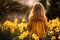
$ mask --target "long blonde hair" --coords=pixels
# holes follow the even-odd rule
[[[41,3],[36,3],[34,4],[28,18],[28,24],[27,27],[29,31],[33,33],[35,30],[37,35],[38,34],[37,31],[40,31],[40,30],[38,30],[36,31],[36,28],[37,26],[36,25],[37,25],[38,22],[38,26],[39,26],[38,29],[39,29],[39,27],[41,27],[43,25],[45,30],[44,31],[46,31],[47,30],[47,18],[46,18],[46,13],[45,13],[45,10],[43,6]],[[41,24],[41,21],[43,24]],[[40,25],[41,24],[41,25]],[[36,27],[35,27],[36,26]]]

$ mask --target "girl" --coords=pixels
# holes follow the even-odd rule
[[[29,32],[30,32],[30,34],[34,33],[38,35],[39,38],[45,38],[46,37],[47,25],[47,19],[45,15],[45,13],[46,15],[45,10],[42,4],[40,3],[35,3],[33,6],[28,18],[28,23],[27,27]]]

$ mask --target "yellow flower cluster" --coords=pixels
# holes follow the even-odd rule
[[[49,33],[47,34],[51,36],[51,40],[58,40],[56,38],[55,32],[58,36],[59,35],[58,37],[57,38],[60,40],[60,36],[59,31],[60,33],[60,19],[57,17],[56,19],[50,20],[49,20],[48,24],[48,28],[51,29],[47,32]],[[52,35],[53,35],[53,36],[52,37]]]
[[[9,20],[5,21],[3,25],[5,26],[3,27],[12,28],[10,29],[16,28],[16,27],[18,23],[18,19],[16,19],[18,18],[14,19],[14,22],[10,21]]]
[[[25,19],[26,18],[23,18],[21,23],[19,23],[17,17],[16,19],[15,17],[14,22],[7,20],[3,23],[4,28],[1,29],[7,28],[5,29],[10,28],[11,28],[11,32],[14,33],[16,28],[18,28],[18,30],[22,33],[18,36],[20,40],[21,38],[22,40],[26,37],[28,36],[26,35],[30,35],[29,34],[28,30],[26,31],[24,31],[24,27],[25,28],[27,29],[27,23]],[[47,24],[48,24],[48,29],[49,27],[50,31],[48,31],[48,35],[53,35],[55,36],[51,36],[51,40],[56,40],[56,36],[54,35],[54,31],[55,32],[59,33],[60,32],[60,19],[57,17],[56,19],[50,20],[49,21]],[[33,39],[38,40],[39,40],[39,37],[34,33],[33,32],[32,37]],[[60,40],[60,34],[59,34],[58,39]],[[56,31],[51,30],[54,29]]]
[[[39,37],[35,34],[33,32],[32,37],[33,38],[36,40],[39,40]]]
[[[57,32],[59,32],[60,30],[60,19],[57,17],[56,19],[50,20],[49,19],[48,25],[48,29],[49,27],[51,31],[54,27],[56,27],[55,30]]]
[[[3,25],[7,30],[7,28],[11,28],[11,32],[14,32],[14,28],[15,29],[18,27],[21,33],[22,31],[23,33],[23,29],[24,27],[27,28],[27,23],[22,23],[25,22],[25,19],[23,18],[21,23],[18,24],[18,19],[16,18],[15,17],[14,22],[7,20],[3,23]]]
[[[26,28],[27,30],[27,23],[26,23],[24,18],[23,18],[21,23],[17,25],[19,26],[18,27],[21,33],[22,32],[25,30],[22,28]]]
[[[22,23],[18,24],[18,25],[20,32],[23,32],[24,28],[23,30],[24,27],[27,28],[27,24],[25,23]]]
[[[26,38],[29,33],[27,30],[25,33],[24,31],[21,35],[20,33],[19,39],[23,39],[25,36]]]
[[[13,30],[16,29],[18,24],[18,19],[16,18],[15,17],[14,22],[7,20],[3,23],[4,28],[3,26],[3,28],[4,30],[10,28],[12,33],[16,32]]]

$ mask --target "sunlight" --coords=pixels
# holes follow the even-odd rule
[[[34,2],[34,0],[29,0],[27,3],[27,5],[32,6]]]
[[[36,2],[40,0],[14,0],[12,1],[16,1],[23,4],[24,5],[26,5],[30,7]]]
[[[28,0],[27,2],[26,0],[26,5],[30,7],[36,2],[40,1],[38,0]]]

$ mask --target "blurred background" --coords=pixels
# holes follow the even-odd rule
[[[27,28],[27,20],[25,19],[27,19],[29,14],[32,7],[35,2],[39,2],[42,3],[45,8],[46,12],[46,15],[48,20],[47,24],[48,26],[48,30],[46,34],[46,38],[45,39],[43,37],[42,39],[46,40],[44,39],[50,40],[60,40],[60,0],[0,0],[0,40],[39,40],[39,37],[34,33],[31,35],[30,36]]]
[[[60,17],[60,0],[0,0],[0,21],[1,23],[8,19],[13,20],[15,18],[20,18],[18,19],[25,17],[27,17],[29,13],[31,8],[32,8],[32,5],[36,2],[41,2],[44,6],[46,10],[46,15],[49,21],[49,19],[52,19],[58,17]]]

